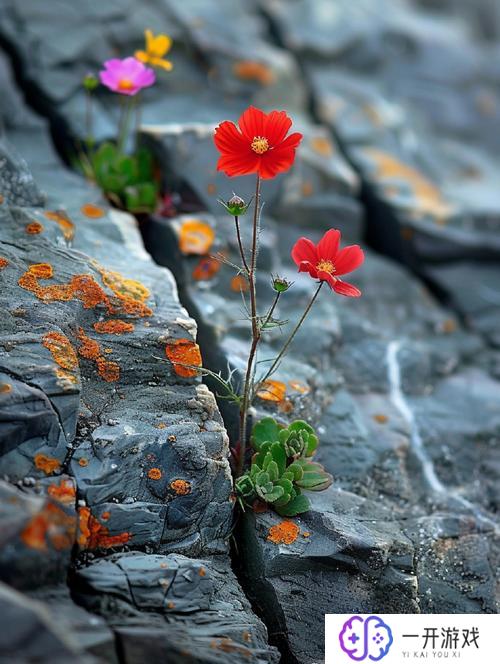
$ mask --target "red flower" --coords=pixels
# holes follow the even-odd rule
[[[364,253],[358,245],[351,245],[339,250],[341,232],[335,228],[327,231],[316,246],[309,238],[301,237],[295,244],[291,253],[293,259],[301,272],[308,272],[312,278],[327,282],[334,291],[345,296],[358,297],[362,294],[360,290],[351,284],[343,281],[338,277],[358,268],[364,262]]]
[[[292,165],[295,157],[295,151],[303,135],[297,132],[285,137],[292,124],[292,120],[288,117],[285,111],[273,111],[267,114],[251,105],[241,116],[238,122],[239,128],[232,122],[224,121],[216,128],[214,139],[217,148],[221,154],[216,168],[231,177],[257,173],[264,179],[274,178],[278,173],[287,171]]]

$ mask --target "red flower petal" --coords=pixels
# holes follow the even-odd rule
[[[267,119],[267,115],[263,111],[252,106],[251,106],[239,117],[238,124],[245,138],[251,143],[256,136],[265,136],[264,132]]]
[[[259,165],[259,160],[257,155],[250,152],[246,154],[224,154],[219,159],[217,165],[217,170],[222,171],[227,175],[231,177],[246,175],[257,172]]]
[[[318,261],[316,247],[310,239],[301,236],[297,241],[293,247],[291,253],[292,258],[298,267],[303,262],[308,262],[315,266]]]
[[[320,281],[324,281],[328,283],[330,287],[330,288],[334,289],[335,284],[336,280],[331,273],[323,271],[318,271],[317,273],[317,277]]]
[[[235,149],[248,150],[250,146],[232,122],[224,121],[215,129],[214,141],[216,146],[220,152],[234,153]]]
[[[358,297],[361,295],[361,291],[353,285],[343,281],[337,279],[332,287],[335,292],[342,295],[350,297]]]
[[[299,264],[298,269],[299,267],[298,272],[308,272],[312,278],[316,279],[317,277],[318,279],[318,273],[316,269],[313,264],[312,264],[308,261],[303,261]]]
[[[264,136],[268,139],[269,145],[277,147],[284,139],[292,124],[292,120],[287,115],[285,111],[272,111],[267,117],[264,129]]]
[[[334,262],[337,255],[341,236],[341,232],[336,229],[330,229],[322,237],[317,246],[317,253],[319,258]]]
[[[364,254],[361,248],[357,245],[352,245],[346,247],[339,251],[335,259],[335,275],[342,275],[350,272],[358,268],[364,261]]]

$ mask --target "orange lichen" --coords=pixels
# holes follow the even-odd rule
[[[242,274],[238,274],[232,278],[230,286],[232,290],[236,292],[241,292],[239,291],[245,292],[249,290],[249,286],[248,281]]]
[[[301,186],[301,192],[304,197],[308,197],[312,195],[314,191],[314,188],[312,182],[308,181],[304,181]]]
[[[55,500],[64,504],[70,504],[74,503],[76,494],[75,488],[73,484],[70,480],[61,479],[59,485],[55,484],[50,485],[47,490],[48,495]]]
[[[200,350],[198,344],[189,339],[174,339],[169,342],[165,349],[166,356],[171,361],[176,374],[183,377],[193,377],[198,375],[198,371],[192,367],[202,367],[202,360]]]
[[[50,475],[60,469],[61,464],[57,459],[50,457],[44,454],[37,454],[34,458],[35,467],[38,469],[43,471],[46,475]]]
[[[107,382],[115,382],[119,380],[120,376],[120,366],[116,362],[107,360],[103,357],[99,357],[96,361],[97,366],[100,377]]]
[[[62,383],[64,388],[66,383],[75,385],[78,381],[77,376],[63,369],[55,368],[54,372],[56,376]]]
[[[44,506],[41,512],[32,517],[23,530],[20,535],[20,539],[27,547],[41,551],[47,551],[49,542],[55,550],[62,550],[71,548],[73,544],[76,530],[76,517],[67,514],[60,506],[50,502]]]
[[[150,295],[150,291],[140,282],[135,280],[126,278],[117,272],[107,270],[95,262],[94,265],[101,275],[103,283],[115,294],[119,301],[119,307],[125,312],[139,317],[152,316],[152,310],[144,304]]]
[[[54,221],[58,224],[62,231],[64,237],[67,241],[71,241],[74,237],[75,231],[74,224],[64,210],[57,210],[55,211],[46,211],[44,214],[47,219]]]
[[[288,414],[292,413],[294,410],[294,405],[292,401],[288,399],[284,399],[284,400],[279,402],[278,409],[279,411],[283,413]]]
[[[175,435],[173,434],[172,434],[168,436],[168,441],[171,442],[176,442],[177,439]]]
[[[169,603],[168,601],[167,607],[168,609],[172,609],[175,608],[175,603],[171,601]]]
[[[294,543],[300,532],[299,526],[295,523],[289,520],[285,520],[269,528],[267,540],[277,544],[284,544],[288,545]]]
[[[80,326],[77,331],[77,336],[82,345],[78,348],[78,352],[82,357],[95,362],[97,367],[99,376],[107,382],[115,382],[119,380],[120,374],[120,366],[115,362],[107,360],[103,355],[99,343],[88,336]]]
[[[158,468],[154,467],[156,468],[151,468],[148,472],[148,478],[152,480],[157,480],[161,479],[162,475],[162,471]]]
[[[68,284],[62,284],[46,286],[42,286],[38,280],[51,278],[53,274],[52,267],[48,264],[37,264],[29,267],[27,271],[19,278],[18,283],[22,288],[31,292],[39,299],[46,302],[63,301],[70,301],[73,299],[79,299],[83,304],[83,308],[93,308],[100,304],[105,305],[108,309],[112,309],[107,295],[91,275],[74,275]]]
[[[42,345],[48,349],[56,363],[64,369],[71,371],[78,369],[78,361],[76,353],[68,338],[63,333],[53,331],[45,334],[42,339]]]
[[[167,426],[167,424],[163,422],[161,422],[157,424],[156,423],[155,428],[156,428],[161,430],[166,428]]]
[[[204,567],[200,567],[198,573],[200,577],[205,577],[206,575],[206,569]]]
[[[293,380],[288,382],[291,389],[302,394],[306,394],[310,391],[310,387],[297,381]]]
[[[9,263],[9,261],[3,257],[0,257],[0,270],[3,270]]]
[[[170,484],[170,488],[178,495],[188,495],[191,491],[191,486],[189,482],[185,480],[179,479],[175,479]]]
[[[100,518],[101,518],[102,521],[107,521],[110,517],[111,515],[109,511],[106,511],[102,513]]]
[[[50,264],[46,263],[41,263],[37,264],[33,264],[29,266],[28,271],[36,277],[43,279],[48,279],[52,278],[53,274],[53,268]]]
[[[452,209],[450,205],[444,200],[439,189],[421,173],[414,168],[405,164],[395,157],[376,148],[368,148],[364,151],[370,158],[374,160],[377,169],[376,174],[381,180],[393,179],[399,179],[404,181],[411,189],[415,199],[416,208],[418,212],[434,215],[441,222],[451,215]]]
[[[259,83],[264,86],[271,85],[275,80],[275,76],[273,71],[268,65],[261,62],[249,60],[245,60],[234,63],[233,70],[235,76],[244,81],[254,81]]]
[[[446,334],[450,334],[456,331],[457,327],[457,322],[453,319],[448,319],[444,320],[441,327],[441,331]]]
[[[334,153],[334,149],[331,141],[328,137],[318,136],[312,138],[310,142],[311,147],[313,151],[322,156],[327,157],[331,157]]]
[[[33,222],[27,225],[26,224],[25,230],[27,234],[37,234],[41,233],[44,229],[43,225],[38,222]]]
[[[6,383],[0,383],[0,394],[5,393],[3,394],[8,393],[12,391],[12,387],[10,384]]]
[[[126,532],[115,535],[110,535],[107,527],[102,525],[92,514],[88,507],[80,507],[78,516],[79,518],[79,531],[77,541],[81,549],[87,549],[91,550],[95,549],[122,546],[130,541],[132,537],[131,533]]]
[[[81,457],[78,462],[78,463],[81,467],[85,467],[88,466],[89,462],[87,458],[83,457]]]
[[[212,227],[205,222],[196,219],[192,219],[184,222],[180,230],[179,239],[179,246],[182,253],[189,254],[202,255],[208,253],[215,239],[215,233]]]
[[[280,402],[284,400],[286,392],[286,386],[283,382],[275,380],[266,380],[261,386],[257,392],[257,396],[261,399],[274,402]]]
[[[193,279],[198,281],[203,280],[209,280],[213,278],[219,271],[221,266],[220,261],[213,257],[205,257],[200,259],[199,263],[197,264],[192,273]]]
[[[82,205],[81,210],[82,214],[83,214],[89,218],[100,218],[105,215],[105,211],[100,207],[94,204],[89,203]]]
[[[111,320],[103,321],[94,323],[93,328],[94,326],[95,331],[101,334],[114,334],[118,335],[126,333],[130,333],[134,331],[134,324],[125,321],[112,319]]]
[[[5,199],[4,196],[0,194],[0,204],[4,204],[3,203]]]
[[[373,419],[378,423],[383,424],[387,423],[388,419],[389,419],[387,415],[383,414],[375,414],[374,416],[373,414]]]

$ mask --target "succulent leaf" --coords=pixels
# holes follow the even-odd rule
[[[276,507],[276,511],[282,516],[294,516],[306,512],[310,509],[310,505],[309,501],[306,496],[301,495],[297,495],[297,496],[284,505],[285,506]]]
[[[271,417],[266,417],[255,424],[252,431],[251,440],[252,447],[257,451],[259,451],[263,443],[268,442],[274,442],[278,440],[278,436],[281,426]]]

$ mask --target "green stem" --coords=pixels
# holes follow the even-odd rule
[[[138,93],[135,99],[136,112],[135,123],[135,134],[134,147],[134,151],[137,151],[139,142],[139,136],[142,114],[142,101],[140,93]]]
[[[92,95],[91,91],[87,90],[86,95],[86,134],[87,136],[86,140],[87,148],[90,150],[92,147],[94,142],[93,133],[93,104]]]
[[[250,295],[251,311],[252,335],[252,342],[248,358],[243,393],[243,398],[240,410],[240,451],[237,464],[236,472],[236,476],[241,475],[243,468],[245,458],[247,431],[247,422],[252,374],[253,365],[260,337],[260,329],[258,324],[257,313],[255,275],[257,256],[257,242],[259,221],[260,195],[260,175],[257,174],[255,197],[255,203],[253,219],[253,229],[250,268],[248,272],[248,278]]]
[[[131,116],[134,103],[132,98],[128,98],[123,104],[122,116],[120,122],[120,126],[117,144],[117,148],[119,153],[123,154],[129,129]]]
[[[254,391],[257,392],[259,388],[272,374],[287,351],[289,347],[312,307],[324,283],[322,280],[306,308],[294,329],[291,333],[277,357],[274,360],[271,366],[267,371],[263,378],[259,382]]]

